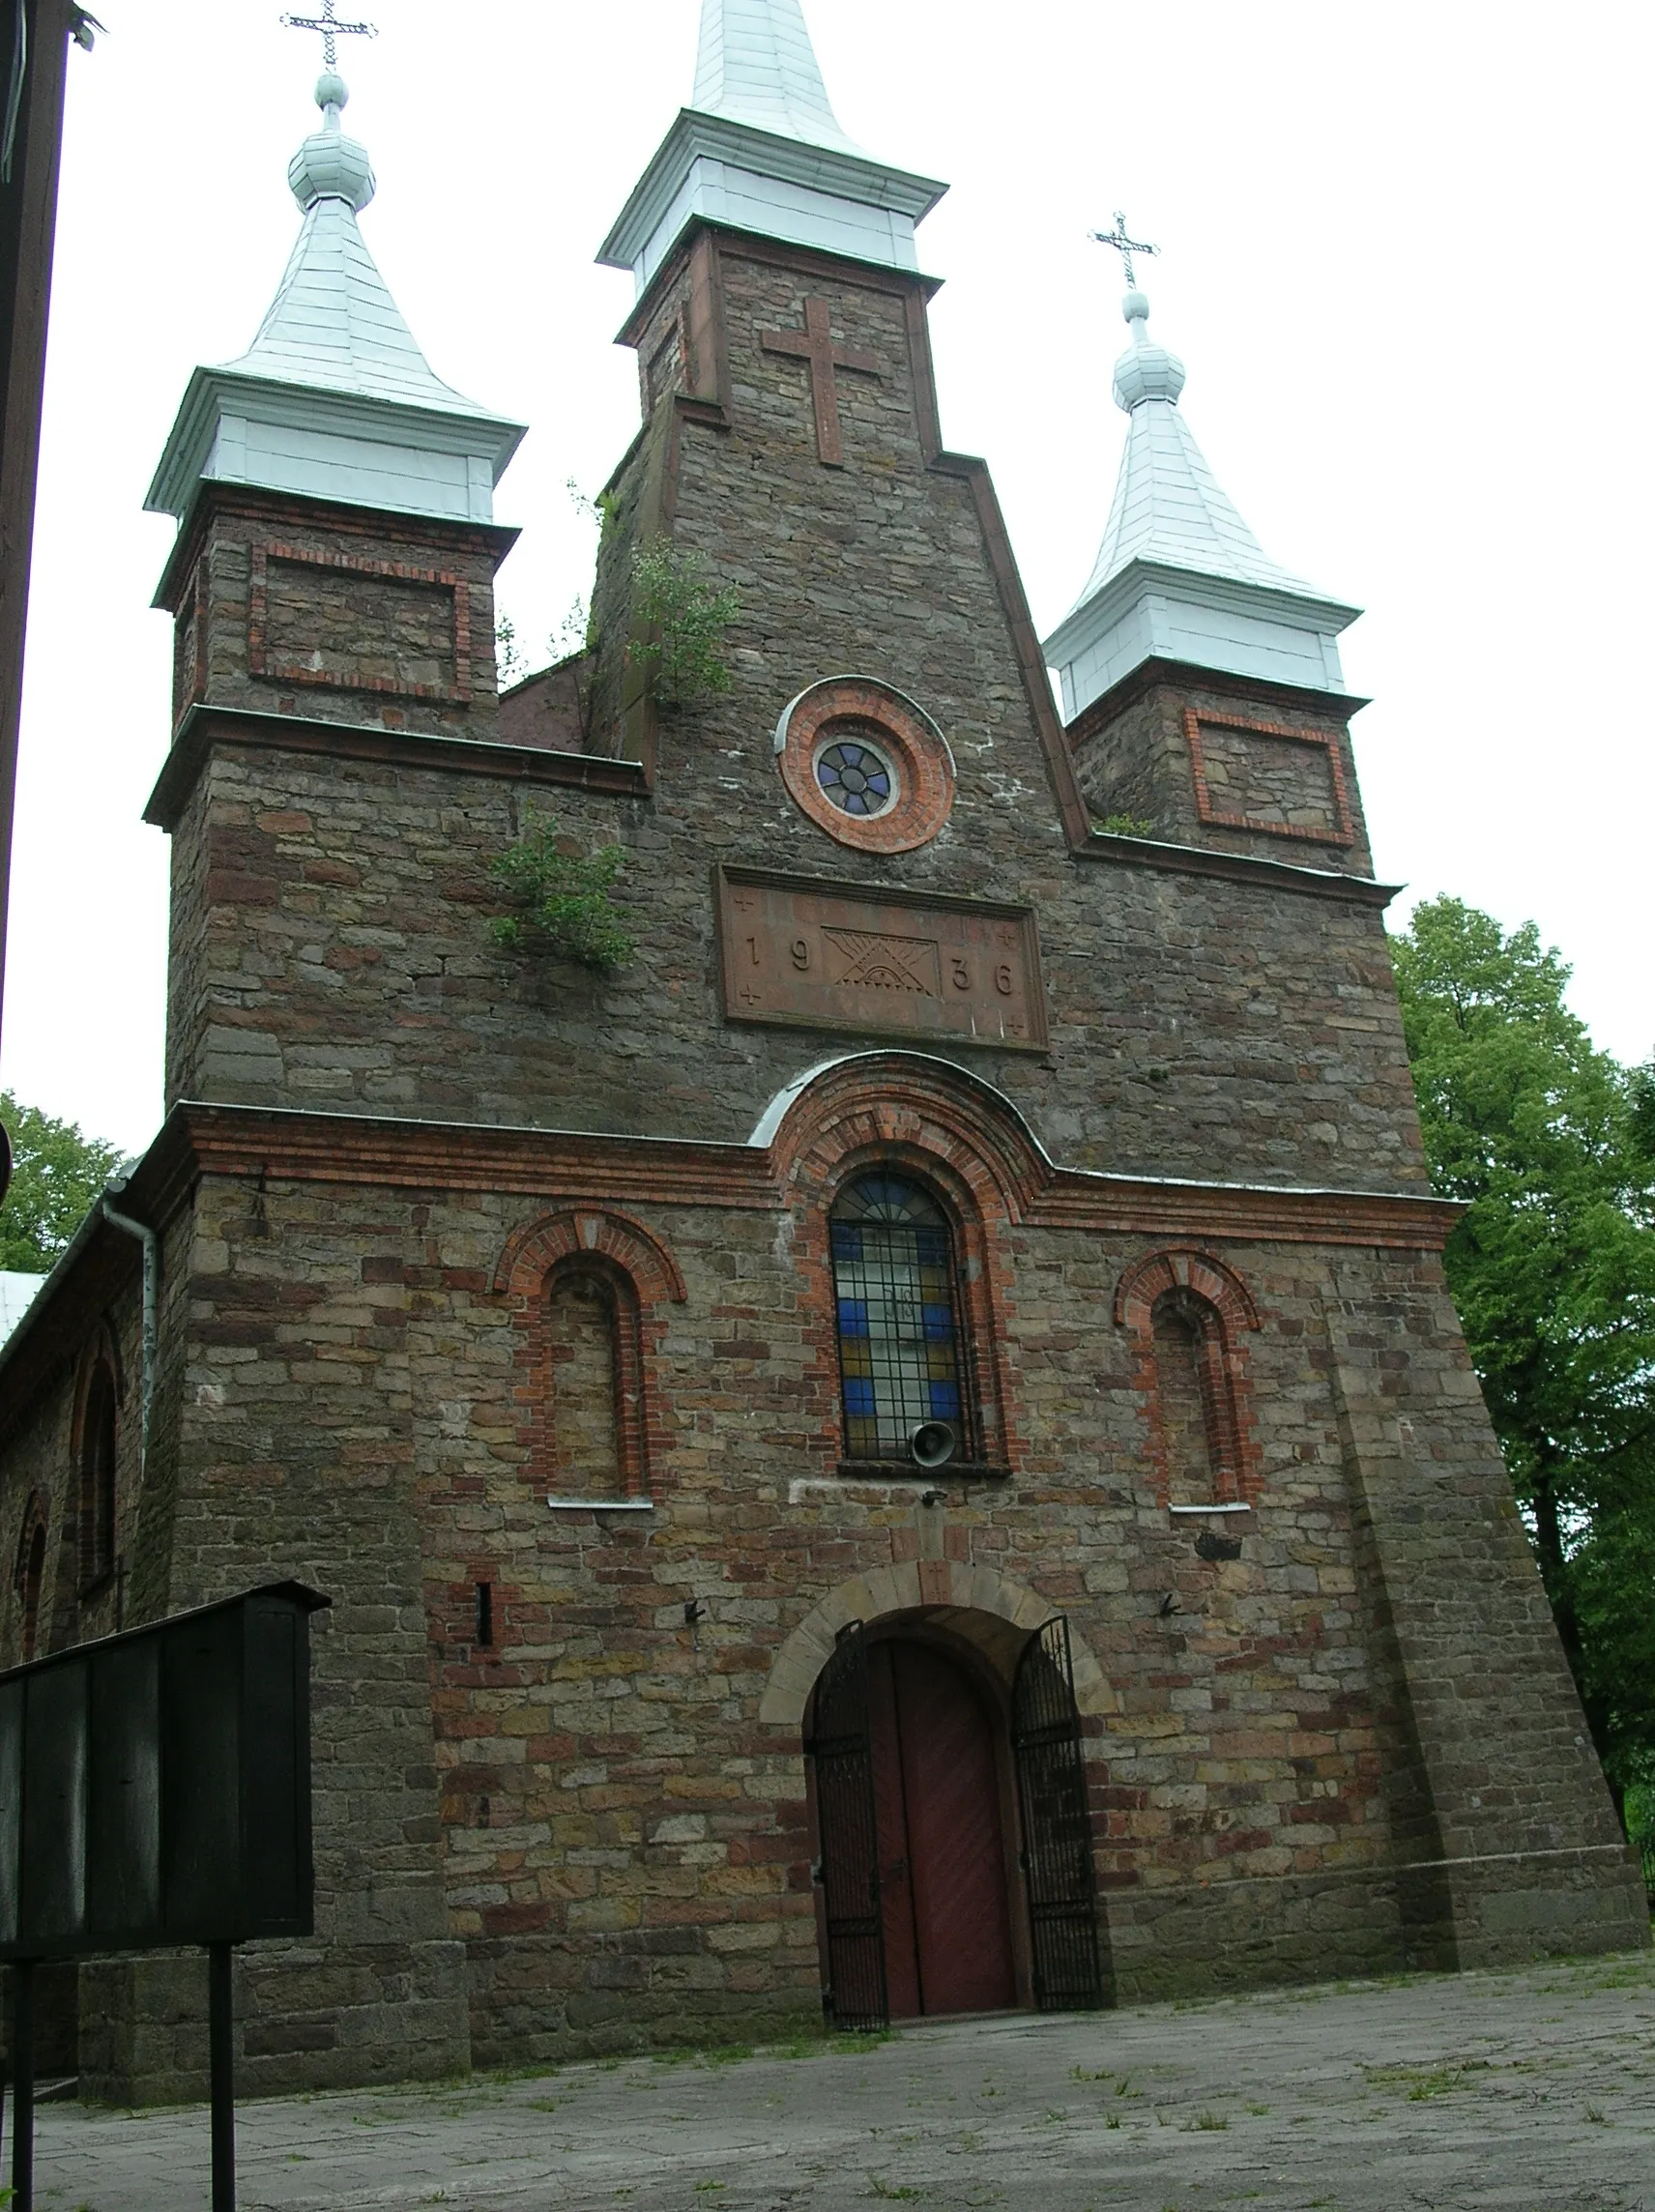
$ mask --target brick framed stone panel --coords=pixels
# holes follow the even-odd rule
[[[175,678],[182,658],[194,670],[174,737],[192,724],[192,712],[218,707],[302,717],[314,705],[377,727],[492,740],[498,719],[493,620],[493,575],[518,533],[503,527],[396,514],[209,480],[199,491],[158,587],[157,603],[194,626],[193,643],[175,642]]]
[[[172,724],[175,732],[189,709],[205,697],[207,685],[207,651],[208,606],[199,561],[192,569],[175,610]]]
[[[1184,721],[1199,816],[1205,824],[1349,848],[1355,838],[1338,734],[1230,714],[1225,716],[1185,709]]]
[[[251,675],[274,682],[464,704],[472,698],[470,585],[458,572],[348,556],[341,552],[274,540],[250,547],[247,657]],[[335,589],[298,586],[295,576],[317,570],[343,580]],[[310,656],[297,657],[313,639]]]
[[[1164,659],[1148,659],[1078,715],[1066,735],[1093,819],[1122,814],[1147,824],[1153,839],[1280,860],[1290,855],[1304,865],[1368,877],[1373,865],[1354,771],[1350,719],[1366,702],[1349,695],[1299,691]],[[1248,797],[1255,771],[1264,782]],[[1305,820],[1290,818],[1288,800]]]

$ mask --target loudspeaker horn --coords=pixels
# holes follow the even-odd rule
[[[955,1457],[959,1448],[959,1437],[953,1425],[941,1421],[930,1421],[919,1424],[912,1431],[909,1441],[911,1455],[915,1464],[926,1469],[942,1468]]]

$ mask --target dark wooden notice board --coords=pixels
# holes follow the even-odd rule
[[[943,1042],[1038,1052],[1047,1049],[1047,1025],[1034,916],[1028,907],[932,896],[737,867],[720,867],[716,883],[723,1002],[726,1019],[863,1033],[880,1032]]]

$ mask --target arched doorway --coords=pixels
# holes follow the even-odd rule
[[[839,2027],[877,2029],[895,2017],[998,2009],[1029,2001],[1040,2009],[1092,2008],[1104,2000],[1089,1813],[1067,1620],[1053,1615],[1036,1630],[1009,1628],[1000,1617],[952,1607],[900,1611],[869,1627],[857,1618],[843,1624],[809,1694],[803,1718],[826,2011]]]
[[[869,1732],[879,1855],[881,1912],[889,2014],[897,2018],[1008,2008],[1018,2001],[1007,1880],[1014,1855],[1004,1846],[999,1740],[1004,1731],[975,1682],[952,1656],[930,1643],[894,1638],[873,1644],[868,1652]]]

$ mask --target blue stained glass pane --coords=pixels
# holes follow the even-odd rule
[[[963,1391],[958,1361],[950,1240],[939,1207],[923,1188],[888,1171],[859,1178],[839,1195],[831,1227],[846,1445],[851,1457],[901,1455],[915,1425],[928,1418],[963,1423]],[[866,811],[878,811],[871,786]]]
[[[852,815],[866,816],[883,810],[895,796],[895,778],[888,765],[870,746],[842,740],[827,747],[817,760],[815,771],[820,787],[838,808]]]

